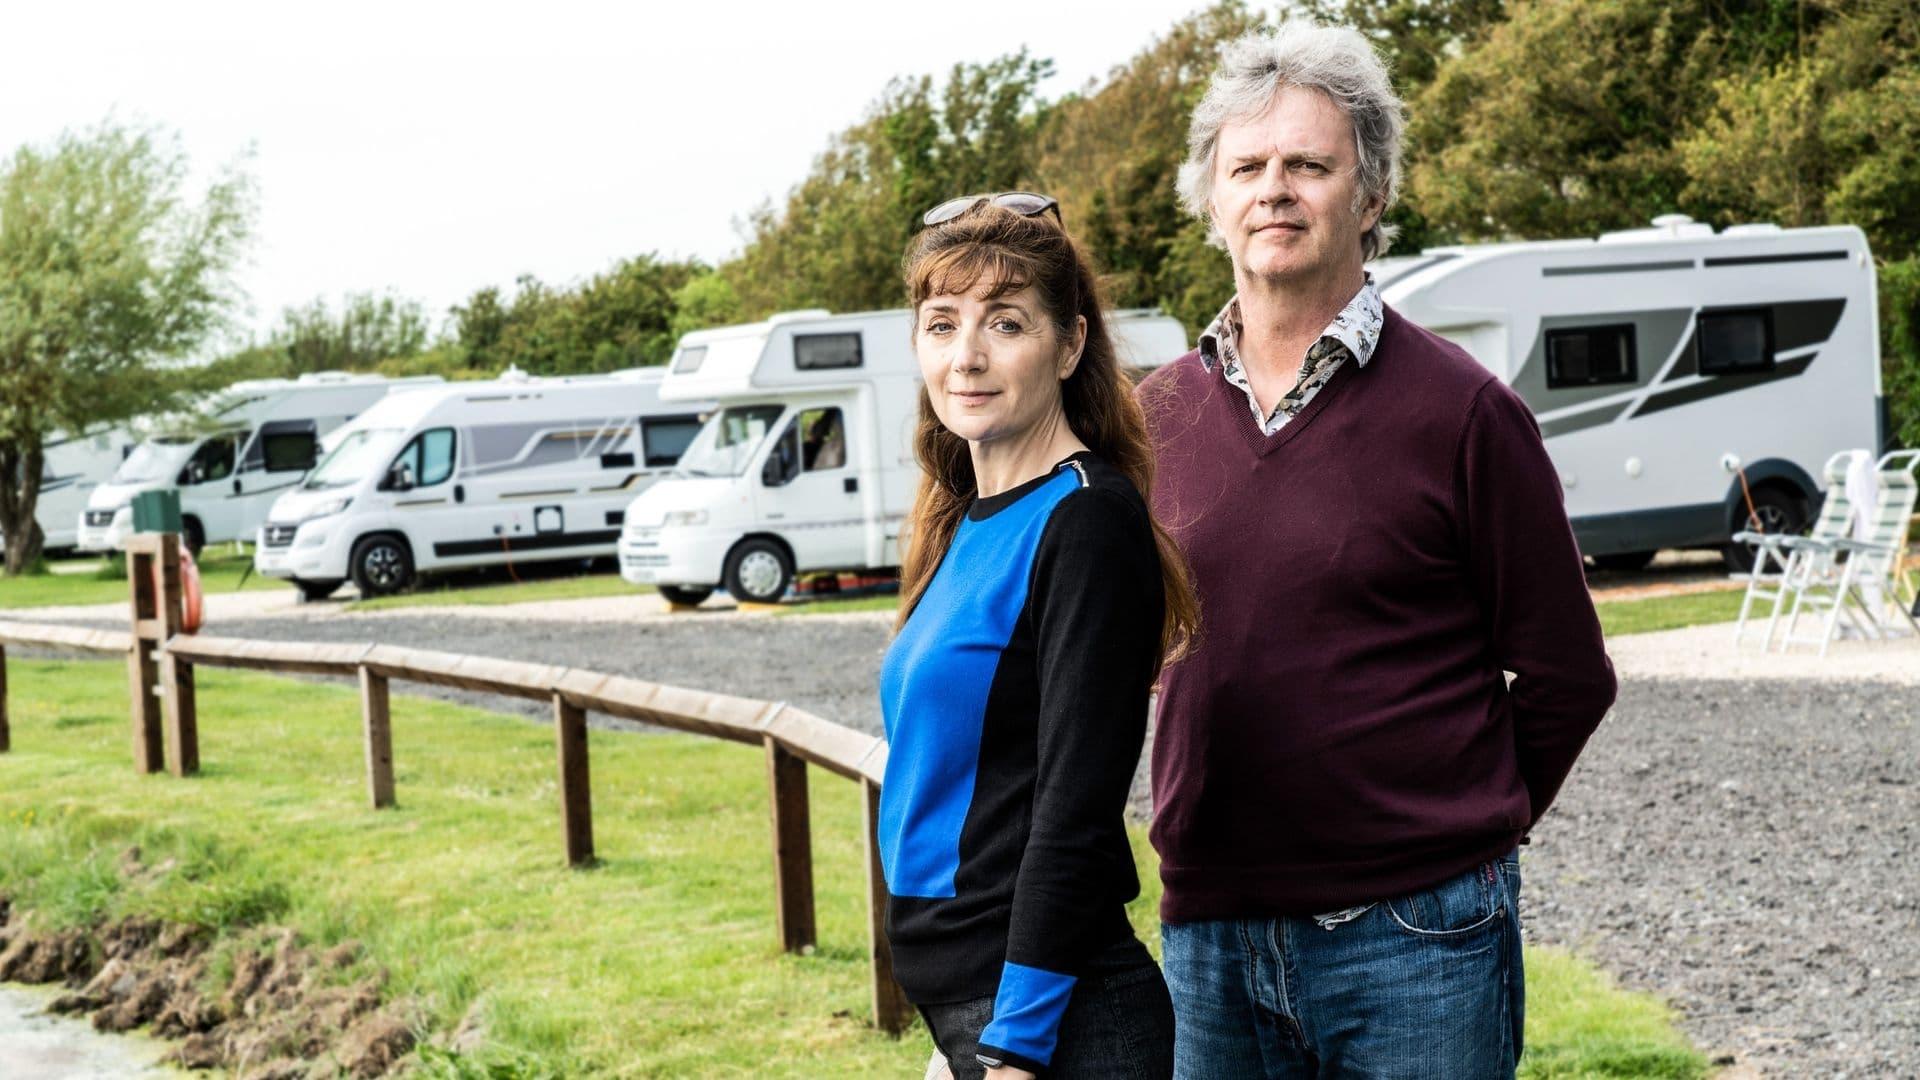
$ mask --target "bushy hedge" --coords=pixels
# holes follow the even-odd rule
[[[1889,436],[1897,445],[1920,448],[1920,255],[1883,264],[1878,271],[1883,387],[1890,415]]]

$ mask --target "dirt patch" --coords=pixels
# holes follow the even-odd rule
[[[415,1012],[404,1002],[383,1002],[384,971],[352,983],[343,980],[361,952],[352,942],[321,952],[300,945],[293,930],[253,930],[233,946],[230,977],[217,987],[207,974],[215,958],[213,934],[204,928],[134,917],[85,929],[40,930],[32,917],[0,897],[0,982],[59,983],[68,989],[47,1007],[54,1013],[89,1016],[96,1029],[117,1033],[147,1026],[155,1037],[182,1040],[167,1061],[189,1069],[227,1068],[239,1080],[312,1080],[342,1076],[366,1078],[385,1076],[416,1046]]]

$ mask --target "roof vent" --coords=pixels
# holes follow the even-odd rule
[[[524,383],[530,381],[529,376],[514,364],[510,364],[508,368],[501,372],[496,378],[499,382]]]
[[[1684,226],[1693,224],[1693,220],[1688,214],[1672,213],[1654,217],[1651,223],[1654,228],[1667,230],[1674,235],[1681,235]]]

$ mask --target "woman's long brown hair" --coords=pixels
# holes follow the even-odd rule
[[[1027,217],[990,205],[919,233],[909,247],[904,268],[918,336],[918,307],[932,295],[964,295],[984,288],[989,299],[1033,286],[1059,341],[1072,340],[1076,315],[1086,320],[1086,338],[1078,367],[1061,385],[1065,415],[1073,433],[1092,451],[1127,476],[1144,498],[1151,500],[1154,465],[1146,421],[1112,344],[1096,279],[1084,254],[1065,232],[1047,216]],[[906,541],[899,625],[904,624],[931,581],[977,491],[968,444],[940,423],[922,386],[913,448],[924,473],[902,538]],[[1166,593],[1160,662],[1176,660],[1188,648],[1198,627],[1198,604],[1184,559],[1171,537],[1156,520],[1152,524]]]

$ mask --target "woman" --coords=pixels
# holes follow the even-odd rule
[[[1182,648],[1195,623],[1195,603],[1170,538],[1153,524],[1143,499],[1152,471],[1144,421],[1112,349],[1093,275],[1047,196],[1016,193],[959,198],[934,209],[908,251],[906,276],[915,317],[913,342],[924,383],[914,448],[925,473],[908,526],[901,623],[881,671],[882,704],[890,749],[878,822],[895,974],[924,1017],[955,1078],[1171,1077],[1173,1013],[1159,969],[1132,931],[1123,907],[1139,890],[1122,815],[1143,742],[1150,687],[1165,656]]]

